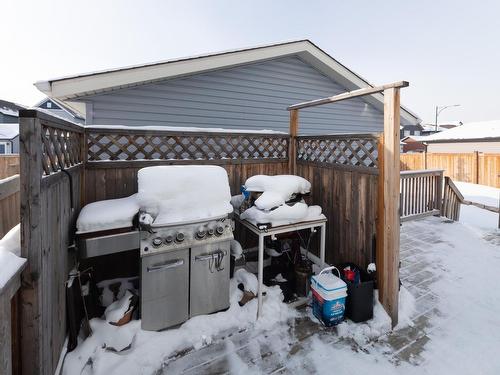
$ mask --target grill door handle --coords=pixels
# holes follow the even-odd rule
[[[216,257],[220,255],[218,254],[221,254],[225,256],[227,254],[226,251],[219,250],[212,253],[196,256],[195,257],[195,261],[204,261],[211,260]]]
[[[177,259],[165,263],[147,267],[147,272],[155,272],[178,267],[183,265],[185,260],[181,259]]]

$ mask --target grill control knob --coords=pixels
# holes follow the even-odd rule
[[[196,235],[198,239],[203,239],[206,235],[207,234],[206,231],[201,230],[199,231],[198,231]]]
[[[176,237],[176,241],[179,242],[180,242],[184,241],[185,237],[183,233],[182,232],[178,232],[180,233],[177,233]]]
[[[214,230],[215,229],[211,228],[209,229],[208,230],[208,235],[210,236],[214,235]]]
[[[172,235],[169,235],[165,237],[165,243],[168,244],[172,243],[173,241],[174,240]]]
[[[153,247],[157,248],[157,247],[161,246],[162,242],[163,242],[161,238],[159,237],[157,237],[153,239],[152,242]]]
[[[222,235],[224,231],[224,227],[222,226],[218,226],[216,229],[216,234],[218,235]]]

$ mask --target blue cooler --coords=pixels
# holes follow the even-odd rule
[[[336,325],[343,321],[347,294],[347,286],[345,282],[330,272],[326,272],[335,269],[340,277],[340,273],[335,266],[324,268],[317,276],[312,276],[311,281],[311,287],[313,299],[312,305],[313,309],[313,314],[328,327]]]

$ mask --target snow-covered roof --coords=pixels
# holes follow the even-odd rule
[[[405,142],[409,139],[420,142],[425,142],[428,138],[430,136],[423,136],[409,135],[411,136],[407,136],[401,139],[401,142]]]
[[[0,113],[1,113],[8,116],[18,117],[18,111],[21,109],[25,108],[24,106],[11,102],[3,100],[0,100]]]
[[[327,76],[344,86],[348,90],[352,90],[367,87],[374,87],[369,82],[333,58],[309,40],[298,40],[289,42],[202,55],[106,70],[80,74],[35,82],[36,87],[50,97],[65,101],[85,96],[139,85],[221,69],[268,60],[285,56],[297,56]],[[379,93],[364,98],[371,104],[379,108],[383,108],[383,95]],[[412,112],[402,106],[401,117],[413,123],[417,123],[421,120]]]
[[[427,136],[424,141],[431,142],[438,142],[450,140],[477,140],[500,139],[500,120],[495,120],[491,121],[477,122],[466,123],[460,126]]]
[[[15,123],[0,123],[0,139],[6,139],[10,140],[18,136],[19,132],[19,124]]]

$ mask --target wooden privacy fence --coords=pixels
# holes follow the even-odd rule
[[[82,152],[85,128],[34,110],[20,110],[21,206],[21,255],[29,262],[22,276],[20,312],[21,320],[21,344],[22,372],[26,374],[51,374],[55,371],[66,335],[66,316],[65,285],[70,265],[68,247],[73,241],[74,224],[80,209],[83,165]]]
[[[10,177],[0,180],[0,239],[12,228],[20,222],[20,178],[18,174]]]
[[[491,154],[487,153],[474,152],[472,153],[409,153],[400,155],[401,163],[401,170],[444,169],[444,176],[449,176],[454,180],[485,185],[500,188],[500,153]]]
[[[441,207],[443,184],[443,170],[421,170],[419,171],[402,171],[400,174],[400,215],[402,221],[410,220],[416,218],[440,213]]]
[[[353,134],[347,135],[312,136],[297,136],[296,173],[310,181],[312,185],[311,198],[312,202],[321,206],[327,219],[326,241],[328,248],[326,254],[326,263],[354,262],[363,267],[374,261],[377,211],[377,189],[378,184],[377,151],[379,134]]]
[[[13,155],[0,155],[0,180],[14,175],[19,174],[19,167],[20,163],[19,161],[19,157],[18,153]]]

